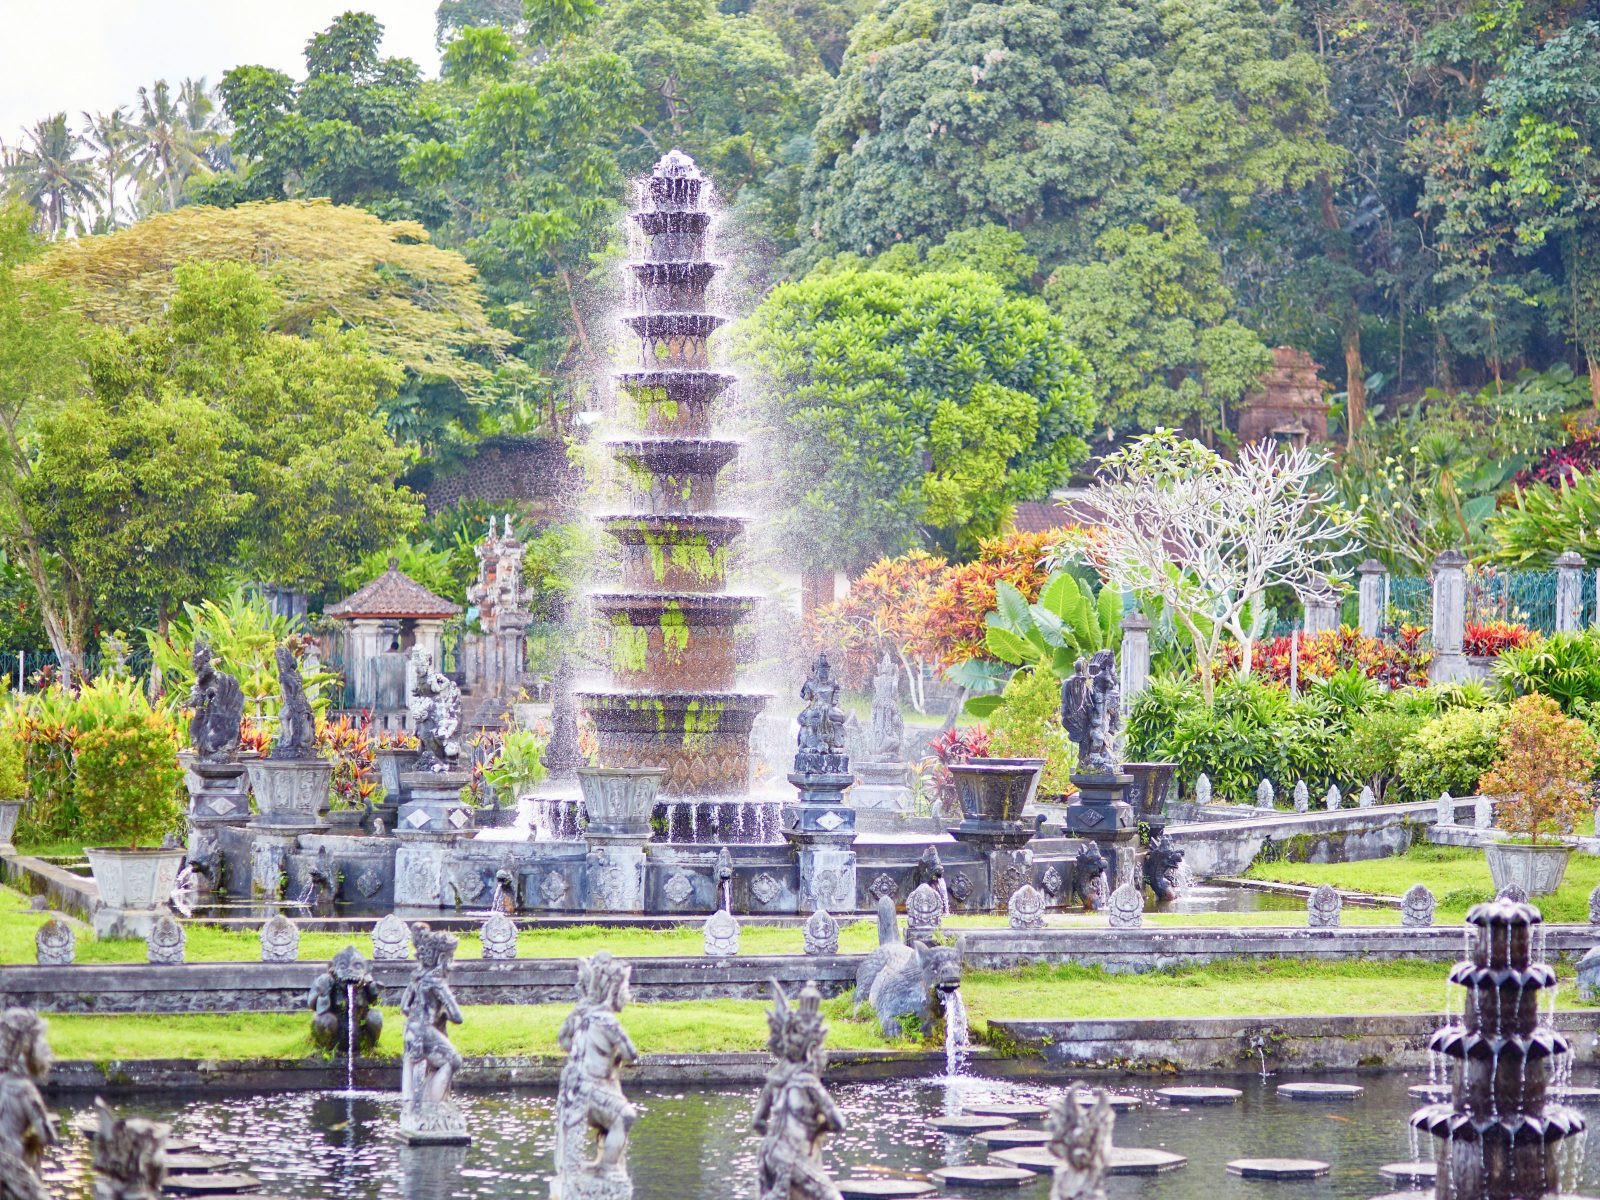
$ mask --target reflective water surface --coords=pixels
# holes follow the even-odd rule
[[[172,1121],[176,1136],[196,1139],[204,1151],[224,1154],[261,1179],[264,1193],[301,1200],[518,1200],[546,1196],[551,1163],[553,1095],[538,1091],[466,1092],[461,1096],[475,1140],[469,1148],[406,1148],[394,1138],[398,1100],[388,1094],[262,1093],[195,1099],[153,1096],[127,1108]],[[1167,1150],[1190,1158],[1187,1167],[1159,1177],[1115,1177],[1108,1192],[1112,1200],[1215,1200],[1219,1197],[1361,1200],[1394,1190],[1377,1168],[1415,1156],[1405,1118],[1420,1102],[1406,1095],[1407,1085],[1426,1081],[1426,1072],[1331,1076],[1364,1085],[1367,1093],[1353,1102],[1294,1102],[1274,1095],[1280,1077],[1119,1079],[1113,1090],[1142,1097],[1143,1107],[1117,1116],[1116,1144]],[[748,1130],[756,1088],[634,1089],[629,1094],[641,1111],[629,1154],[637,1200],[720,1200],[754,1195],[756,1137]],[[920,1080],[837,1085],[833,1090],[850,1127],[828,1145],[827,1158],[835,1176],[921,1175],[943,1164],[987,1161],[983,1143],[933,1130],[926,1119],[979,1100],[1036,1101],[1054,1094],[1054,1084],[964,1078],[954,1083]],[[1279,1183],[1241,1180],[1224,1171],[1230,1158],[1270,1156],[1314,1157],[1331,1163],[1331,1175],[1315,1182]],[[1175,1083],[1219,1083],[1245,1092],[1237,1105],[1173,1109],[1154,1098],[1153,1089]],[[69,1132],[53,1173],[63,1186],[86,1171],[87,1144]],[[1570,1189],[1600,1193],[1600,1171],[1574,1147]],[[1041,1176],[1014,1193],[1024,1200],[1045,1200],[1048,1178]],[[1593,1073],[1580,1071],[1576,1083],[1593,1085]],[[987,1193],[951,1191],[945,1195],[983,1197]]]

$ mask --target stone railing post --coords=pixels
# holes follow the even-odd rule
[[[1124,710],[1130,710],[1134,699],[1147,687],[1150,670],[1150,631],[1153,623],[1136,608],[1126,613],[1122,619],[1121,672],[1120,682]]]
[[[1357,570],[1359,578],[1358,589],[1358,621],[1360,633],[1365,637],[1374,638],[1379,637],[1383,621],[1383,596],[1386,571],[1382,563],[1372,557],[1359,564]]]
[[[1303,631],[1309,635],[1338,630],[1341,603],[1339,595],[1330,580],[1321,577],[1302,597],[1304,612]]]
[[[1581,555],[1573,551],[1566,551],[1554,561],[1557,572],[1555,606],[1555,631],[1559,633],[1574,633],[1580,630],[1582,623],[1583,592],[1582,583],[1584,561]]]
[[[1465,579],[1466,556],[1458,550],[1445,550],[1434,561],[1432,637],[1434,655],[1429,674],[1430,681],[1435,683],[1463,681],[1468,678],[1469,670],[1464,651]]]

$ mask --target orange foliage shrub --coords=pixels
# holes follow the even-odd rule
[[[1537,842],[1540,834],[1560,836],[1570,833],[1590,805],[1590,782],[1596,763],[1596,747],[1589,729],[1580,719],[1566,717],[1552,698],[1532,693],[1514,700],[1501,732],[1499,757],[1479,781],[1479,792],[1501,798],[1497,814],[1501,828]]]

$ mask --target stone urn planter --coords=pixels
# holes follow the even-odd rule
[[[251,787],[256,797],[258,812],[252,823],[259,826],[309,830],[325,827],[327,823],[325,816],[333,768],[332,761],[318,758],[294,759],[267,756],[246,762]]]
[[[108,848],[86,848],[85,852],[102,904],[111,909],[145,911],[166,907],[186,852],[180,848]]]
[[[1166,806],[1172,795],[1176,763],[1123,763],[1120,771],[1134,779],[1127,793],[1127,801],[1134,807],[1138,820],[1152,827],[1164,827],[1166,823]]]
[[[1555,892],[1561,884],[1574,848],[1570,842],[1555,841],[1535,845],[1494,840],[1484,842],[1484,848],[1494,887],[1498,891],[1512,885],[1520,886],[1530,898]]]
[[[326,815],[326,822],[331,832],[343,834],[356,834],[360,832],[367,817],[364,809],[347,809],[330,810]]]
[[[664,772],[656,768],[625,768],[583,767],[576,770],[587,816],[586,837],[647,841],[651,834],[650,822],[659,788]]]
[[[950,832],[959,840],[1021,845],[1037,832],[1037,821],[1023,818],[1024,807],[1035,799],[1045,759],[974,758],[966,762],[949,766],[963,814],[963,821]]]
[[[416,762],[421,753],[420,749],[390,748],[380,748],[374,751],[382,786],[386,794],[387,801],[397,808],[403,801],[401,776],[415,769]]]
[[[13,847],[14,835],[25,801],[0,801],[0,850],[7,850]]]

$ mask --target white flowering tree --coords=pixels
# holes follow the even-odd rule
[[[1172,431],[1162,430],[1135,440],[1105,459],[1086,500],[1100,526],[1089,534],[1086,547],[1096,566],[1114,587],[1157,598],[1190,635],[1207,705],[1213,701],[1215,669],[1225,638],[1231,635],[1240,648],[1239,673],[1249,675],[1257,630],[1252,619],[1269,587],[1286,584],[1302,595],[1320,590],[1330,561],[1350,551],[1357,518],[1336,505],[1318,477],[1326,458],[1315,450],[1262,443],[1246,446],[1234,461]]]

